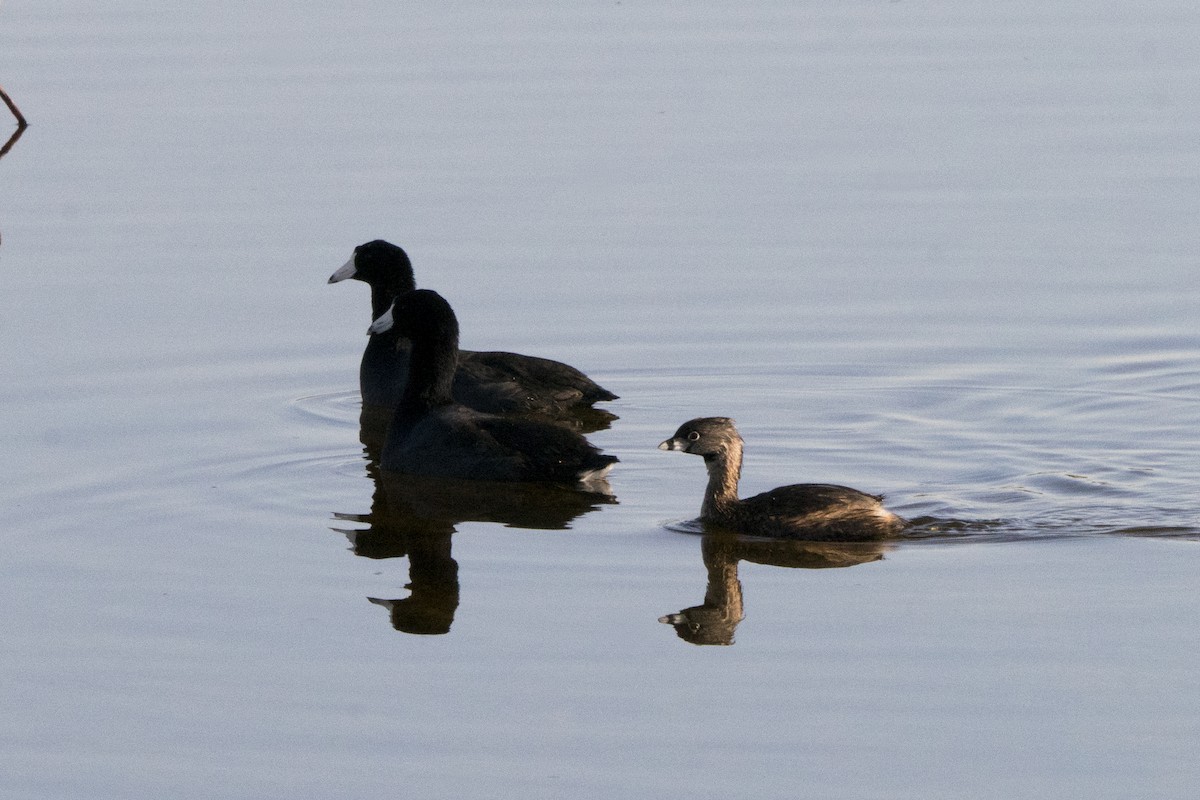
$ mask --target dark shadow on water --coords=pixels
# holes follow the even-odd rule
[[[458,564],[452,556],[452,536],[460,522],[493,522],[516,528],[543,530],[566,530],[576,518],[616,501],[605,484],[596,486],[597,491],[582,491],[561,486],[449,480],[383,473],[374,459],[368,459],[367,471],[374,483],[371,511],[365,514],[334,513],[334,519],[364,524],[365,529],[334,529],[346,535],[356,555],[374,559],[409,558],[409,596],[400,599],[368,598],[370,602],[388,608],[392,625],[398,631],[414,634],[444,634],[450,631],[459,602]]]
[[[1108,532],[1109,535],[1115,535],[1133,537],[1174,539],[1189,541],[1200,541],[1200,528],[1183,526],[1134,526],[1114,529]]]
[[[1103,536],[1120,536],[1200,541],[1200,527],[1183,526],[1133,525],[1106,524],[1102,519],[1090,520],[1075,516],[1059,515],[1028,519],[1004,519],[968,521],[933,517],[919,517],[912,520],[901,536],[891,541],[899,545],[940,544],[971,544],[1017,542],[1052,541]]]
[[[736,627],[744,617],[742,585],[738,577],[738,564],[743,561],[770,566],[798,569],[844,568],[881,560],[890,545],[886,542],[852,542],[842,543],[760,539],[723,531],[702,534],[701,555],[708,575],[703,603],[658,618],[660,622],[671,625],[680,639],[696,645],[733,645]]]
[[[895,541],[900,543],[921,542],[937,542],[941,543],[964,542],[976,543],[1017,540],[1024,538],[1015,532],[1011,522],[999,519],[979,520],[965,520],[927,516],[910,519],[908,525]]]
[[[998,536],[1004,537],[1013,535],[1002,531],[1012,525],[1006,520],[980,520],[968,521],[927,516],[910,519],[908,525],[900,535],[880,542],[892,545],[913,541],[955,541],[967,539],[974,541],[996,541]],[[664,523],[665,528],[675,532],[700,535],[711,532],[700,519],[692,519]],[[742,536],[744,540],[769,542],[782,540]],[[740,534],[728,533],[732,537]],[[799,540],[797,544],[808,544]]]
[[[884,560],[885,553],[903,547],[927,544],[966,544],[1047,541],[1102,535],[1200,541],[1200,528],[1180,526],[1141,526],[1086,529],[1079,526],[1049,524],[1031,525],[1008,520],[979,520],[969,521],[920,516],[912,520],[901,536],[878,542],[811,542],[750,537],[727,531],[709,530],[698,519],[665,524],[668,530],[701,536],[701,555],[708,575],[703,603],[658,618],[660,622],[671,625],[680,639],[698,645],[733,645],[735,629],[744,617],[743,593],[738,574],[738,564],[743,561],[787,568],[810,569],[844,568]]]

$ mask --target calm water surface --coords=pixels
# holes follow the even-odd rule
[[[930,4],[642,3],[338,7],[262,2],[146,5],[11,1],[0,7],[0,81],[33,124],[0,162],[0,266],[5,282],[0,359],[6,555],[0,578],[8,641],[0,656],[5,793],[13,798],[304,797],[449,797],[1192,798],[1197,790],[1200,522],[1200,271],[1200,13],[1186,3]],[[442,500],[374,479],[358,445],[357,364],[369,315],[365,286],[324,283],[358,243],[379,236],[406,246],[421,285],[443,292],[460,313],[464,347],[537,353],[575,363],[617,394],[617,422],[591,439],[623,460],[611,477],[615,501],[496,496],[445,524],[414,523],[411,505]],[[705,480],[700,460],[654,449],[682,420],[709,413],[735,416],[746,440],[745,493],[800,480],[837,482],[887,494],[889,506],[917,522],[908,541],[862,548],[712,542],[690,532]]]

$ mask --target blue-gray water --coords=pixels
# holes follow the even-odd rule
[[[0,738],[6,796],[17,798],[722,797],[919,798],[1193,798],[1197,791],[1200,508],[1200,12],[1187,3],[792,3],[392,4],[8,2],[0,8],[0,81],[33,124],[0,161],[0,330],[3,534]],[[459,311],[465,348],[517,350],[569,361],[620,395],[617,422],[591,439],[623,460],[611,480],[618,503],[599,505],[556,531],[463,521],[453,534],[395,539],[358,446],[357,364],[369,315],[365,286],[324,283],[357,244],[381,236],[407,247],[421,285],[441,291]],[[700,459],[654,449],[685,418],[733,415],[747,441],[744,493],[798,481],[832,481],[887,494],[889,506],[919,522],[917,539],[874,549],[715,548],[686,532],[705,482]],[[694,646],[658,619],[706,601],[728,646]],[[395,630],[413,592],[447,632],[417,635]]]

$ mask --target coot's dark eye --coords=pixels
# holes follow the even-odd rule
[[[699,439],[700,435],[698,431],[694,431],[689,432],[688,437],[687,437],[689,441],[695,441]]]

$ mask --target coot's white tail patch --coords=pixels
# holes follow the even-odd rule
[[[611,471],[615,462],[607,464],[601,468],[580,473],[578,479],[581,484],[589,484],[594,482],[603,481]]]

